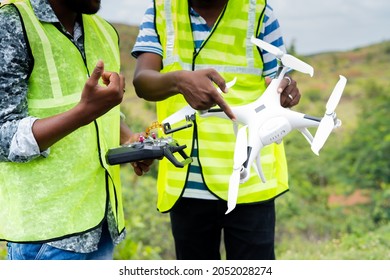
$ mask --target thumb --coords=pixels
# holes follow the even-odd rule
[[[91,75],[90,76],[89,80],[95,85],[97,85],[99,80],[102,76],[104,72],[104,64],[102,60],[99,60],[96,65]]]
[[[266,78],[265,76],[265,81],[267,86],[271,83],[272,79],[273,78],[271,78],[267,76]]]

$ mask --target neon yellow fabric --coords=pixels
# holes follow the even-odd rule
[[[206,68],[215,68],[228,82],[237,76],[237,82],[224,97],[231,107],[247,104],[257,99],[265,89],[265,83],[262,74],[263,63],[257,48],[249,42],[252,35],[257,36],[260,32],[264,14],[265,6],[265,1],[246,0],[236,1],[229,1],[199,53],[194,54],[194,46],[188,5],[188,1],[172,0],[155,0],[156,8],[156,26],[164,51],[162,72],[167,72],[179,70],[194,70]],[[199,160],[204,180],[210,191],[222,199],[227,200],[229,178],[233,169],[233,159],[235,140],[232,122],[218,118],[201,118],[197,117],[195,129],[197,129],[198,139]],[[288,190],[287,175],[287,168],[283,144],[267,146],[262,152],[262,165],[264,173],[268,180],[264,185],[258,177],[256,173],[252,168],[250,179],[245,183],[240,185],[238,203],[249,203],[268,200]],[[157,206],[160,212],[169,211],[173,206],[182,193],[189,167],[182,169],[178,169],[164,159],[159,165],[158,186],[158,199]],[[168,99],[157,103],[157,118],[161,121],[187,104],[180,93]],[[181,144],[187,144],[186,154],[190,154],[193,141],[193,132],[191,128],[174,133],[174,138]]]
[[[52,146],[49,157],[36,159],[26,163],[18,163],[4,162],[0,163],[0,240],[19,241],[46,241],[84,232],[98,226],[105,216],[107,201],[110,201],[117,223],[118,232],[123,231],[124,227],[119,166],[109,166],[105,160],[105,153],[109,147],[118,146],[120,134],[120,120],[119,105],[95,122],[80,128]],[[112,26],[96,15],[83,15],[86,60],[73,43],[52,24],[40,22],[35,16],[28,0],[12,1],[21,13],[34,59],[34,67],[29,80],[28,102],[30,115],[42,118],[63,112],[75,106],[79,101],[85,82],[100,58],[105,62],[105,70],[119,72],[120,67],[118,37]]]

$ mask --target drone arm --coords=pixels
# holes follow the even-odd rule
[[[266,181],[266,179],[263,172],[260,159],[260,153],[256,159],[256,164],[255,168],[258,175],[261,179],[264,184]]]
[[[261,155],[261,151],[264,146],[261,140],[257,138],[257,132],[256,135],[250,135],[252,136],[249,141],[248,148],[248,161],[244,163],[244,168],[247,170],[245,178],[242,178],[241,182],[246,182],[249,178],[250,174],[249,169],[250,171],[251,166],[253,166],[257,174],[263,182],[267,182],[266,181],[262,168],[260,160]],[[256,163],[255,165],[255,161],[256,159]]]
[[[278,81],[278,84],[280,84],[281,80],[285,77],[286,73],[290,71],[291,69],[287,68],[289,67],[279,66],[279,69],[275,77],[275,79],[279,80]]]
[[[313,139],[313,137],[309,130],[306,128],[302,128],[298,129],[302,134],[308,142],[310,144],[312,143]]]

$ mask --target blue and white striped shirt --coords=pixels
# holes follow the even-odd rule
[[[155,13],[153,3],[147,8],[142,21],[139,27],[139,33],[131,54],[136,58],[142,53],[146,52],[153,53],[163,56],[163,50],[157,35],[154,20]],[[203,181],[199,165],[197,147],[197,140],[194,145],[192,155],[193,161],[189,168],[189,175],[183,196],[188,197],[202,199],[218,199],[212,193],[208,191]],[[278,20],[276,18],[271,7],[267,5],[265,10],[265,14],[261,32],[259,38],[285,51],[285,48]],[[196,50],[198,50],[205,39],[209,36],[211,29],[200,15],[191,8],[190,15]],[[278,64],[274,56],[262,50],[263,61],[264,67],[263,72],[263,76],[272,76],[276,73]]]

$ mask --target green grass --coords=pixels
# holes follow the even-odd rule
[[[301,236],[297,236],[291,239],[285,239],[276,244],[276,254],[278,259],[283,260],[390,260],[390,223],[373,231],[370,231],[361,235],[355,234],[344,234],[339,238],[329,240],[309,241]]]

